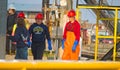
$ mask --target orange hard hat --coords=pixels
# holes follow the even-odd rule
[[[69,17],[75,17],[76,15],[75,11],[74,10],[70,10],[67,15]]]
[[[38,13],[35,18],[36,19],[43,19],[43,14],[42,13]]]
[[[21,12],[16,16],[19,18],[25,18],[25,14],[22,12]]]

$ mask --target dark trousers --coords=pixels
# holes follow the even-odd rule
[[[34,60],[42,59],[44,50],[45,48],[45,43],[41,42],[43,43],[32,43],[32,44],[31,48]]]
[[[12,40],[10,43],[10,39],[6,36],[6,54],[8,54],[15,53],[16,45],[17,44],[12,44]],[[11,44],[11,48],[10,46]],[[10,53],[10,51],[11,51],[11,52]]]
[[[6,37],[6,54],[10,54],[10,39],[8,39],[7,35]]]
[[[8,37],[8,36],[6,36],[6,54],[10,54],[10,43],[11,45],[10,40]],[[7,34],[11,35],[12,34],[12,30],[8,30],[7,33]]]

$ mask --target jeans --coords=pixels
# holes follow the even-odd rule
[[[25,61],[28,57],[28,47],[26,46],[27,47],[17,48],[16,49],[16,54],[15,59],[25,59]]]

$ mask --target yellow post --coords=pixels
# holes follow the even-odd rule
[[[115,13],[114,26],[114,43],[113,56],[113,61],[117,60],[116,59],[116,44],[117,32],[117,23],[118,19],[117,21],[118,15],[118,9],[115,9]]]
[[[77,8],[76,11],[76,20],[80,21],[79,20],[79,10],[81,9]]]
[[[95,61],[97,62],[92,61],[88,62],[85,61],[81,62],[77,61],[79,62],[75,61],[56,61],[56,63],[53,59],[53,61],[25,61],[11,62],[12,61],[8,62],[9,61],[5,62],[0,62],[0,70],[120,70],[120,62],[101,62],[99,61],[100,62]]]
[[[23,68],[22,69],[22,70],[26,70],[26,67],[25,67]]]
[[[115,38],[120,38],[120,37],[117,37],[117,23],[119,19],[120,21],[120,18],[118,18],[118,10],[120,10],[120,8],[118,7],[116,7],[112,6],[114,7],[110,6],[112,7],[108,6],[78,6],[77,9],[78,11],[80,8],[91,9],[97,9],[102,10],[103,9],[112,10],[110,9],[115,10],[115,18],[102,18],[98,17],[100,16],[99,10],[97,13],[97,17],[96,30],[96,36],[95,49],[95,55],[94,53],[95,58],[93,59],[97,60],[98,52],[98,38],[110,38],[114,39],[114,44],[113,55],[113,59],[115,62],[116,54],[116,44],[117,40],[116,42],[117,39]],[[114,20],[114,36],[99,36],[98,33],[98,26],[99,20]],[[76,17],[78,20],[79,16],[77,15]],[[77,11],[76,10],[77,14],[79,13]]]
[[[96,30],[96,35],[95,48],[95,57],[94,58],[96,62],[98,55],[98,27],[99,23],[98,25],[99,21],[99,9],[97,12],[97,17]]]

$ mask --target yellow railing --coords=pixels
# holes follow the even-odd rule
[[[113,55],[113,61],[117,60],[115,59],[116,57],[116,43],[117,41],[116,40],[120,38],[120,37],[117,37],[117,27],[118,21],[120,18],[118,18],[118,12],[120,9],[120,7],[108,6],[78,6],[76,11],[77,15],[76,17],[78,21],[79,16],[78,15],[79,10],[82,9],[96,9],[97,11],[97,16],[96,14],[97,18],[96,21],[97,19],[96,26],[96,37],[95,48],[95,52],[94,57],[95,55],[94,59],[97,60],[98,54],[98,43],[99,45],[98,40],[100,38],[112,38],[114,40],[114,44]],[[98,33],[99,29],[98,31],[98,27],[99,23],[98,25],[99,21],[100,20],[113,20],[114,22],[114,31],[113,36],[99,36]],[[111,10],[115,11],[115,17],[111,18],[100,18],[100,14],[99,10]]]
[[[72,61],[61,61],[63,62],[57,61],[26,61],[28,62],[24,61],[21,61],[17,62],[0,62],[0,70],[120,70],[120,62],[93,62],[95,61],[91,62],[93,61],[88,62],[84,62]]]

